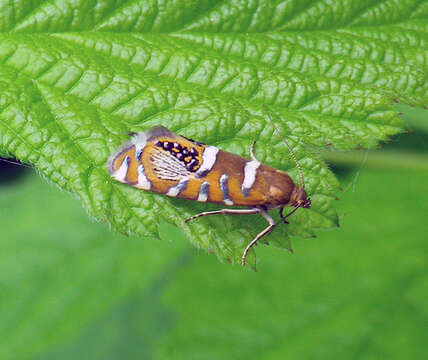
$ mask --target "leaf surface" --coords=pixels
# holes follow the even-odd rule
[[[402,130],[402,122],[393,106],[394,101],[415,105],[427,104],[428,7],[425,1],[287,1],[179,1],[173,2],[53,0],[39,4],[18,0],[0,2],[0,154],[14,156],[33,165],[45,178],[77,196],[91,217],[108,222],[118,232],[158,238],[158,222],[162,219],[181,227],[195,246],[212,251],[220,258],[238,262],[243,248],[264,225],[263,219],[230,217],[208,218],[185,225],[183,219],[203,210],[216,208],[141,191],[116,183],[106,172],[106,160],[127,138],[126,132],[144,130],[154,125],[163,125],[178,133],[247,157],[251,143],[257,139],[256,155],[262,162],[288,172],[297,181],[297,171],[288,153],[266,118],[262,105],[268,107],[282,133],[292,145],[302,166],[313,205],[310,210],[297,211],[290,226],[281,226],[268,240],[281,248],[290,248],[289,236],[311,237],[317,229],[328,228],[339,224],[333,202],[337,181],[318,155],[318,149],[327,146],[342,150],[364,147],[371,148]],[[254,267],[255,257],[251,252],[249,261]]]

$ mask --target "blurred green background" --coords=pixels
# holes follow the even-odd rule
[[[0,172],[0,359],[371,359],[426,359],[428,334],[428,142],[427,111],[400,107],[412,133],[398,136],[380,150],[372,152],[324,153],[325,157],[341,180],[343,190],[337,205],[342,216],[340,228],[320,233],[317,239],[293,240],[295,255],[267,246],[257,246],[258,272],[246,271],[237,266],[222,264],[213,256],[194,249],[179,230],[164,223],[161,229],[162,240],[134,238],[111,233],[105,224],[91,222],[77,200],[48,184],[32,170],[3,163]]]

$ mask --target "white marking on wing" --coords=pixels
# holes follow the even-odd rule
[[[213,167],[216,161],[217,155],[219,151],[219,149],[213,146],[209,146],[204,150],[201,167],[199,168],[195,174],[195,177],[199,178],[203,177],[208,174],[208,173]]]
[[[188,184],[189,179],[187,176],[186,178],[182,178],[177,184],[169,188],[167,193],[165,194],[169,196],[175,197],[187,187],[187,182]]]
[[[228,182],[228,176],[227,174],[223,174],[220,178],[219,180],[220,186],[222,193],[223,203],[229,206],[235,205],[234,204],[234,202],[230,199],[229,195]]]
[[[244,179],[241,186],[241,190],[244,196],[248,197],[250,191],[256,179],[257,168],[258,169],[261,163],[256,160],[253,160],[246,163],[244,169]]]
[[[138,167],[138,187],[145,190],[150,190],[151,188],[151,183],[148,179],[145,174],[144,167],[141,163]]]
[[[122,162],[121,166],[120,167],[117,171],[112,174],[112,177],[121,182],[125,182],[125,179],[128,171],[130,159],[129,156],[126,156]]]
[[[201,202],[205,202],[208,200],[209,190],[209,183],[210,182],[206,181],[201,184],[201,185],[198,196],[197,201]]]

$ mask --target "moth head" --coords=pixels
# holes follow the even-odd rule
[[[307,197],[306,192],[304,186],[299,187],[297,185],[293,190],[290,201],[291,205],[295,207],[310,208],[311,204],[311,199]]]

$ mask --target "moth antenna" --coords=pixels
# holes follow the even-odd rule
[[[305,186],[303,172],[301,167],[290,145],[289,144],[282,135],[279,130],[275,123],[274,123],[272,118],[267,107],[265,105],[263,106],[266,112],[267,116],[269,120],[272,124],[276,132],[288,149],[292,158],[296,165],[298,169],[302,187],[304,188]]]

